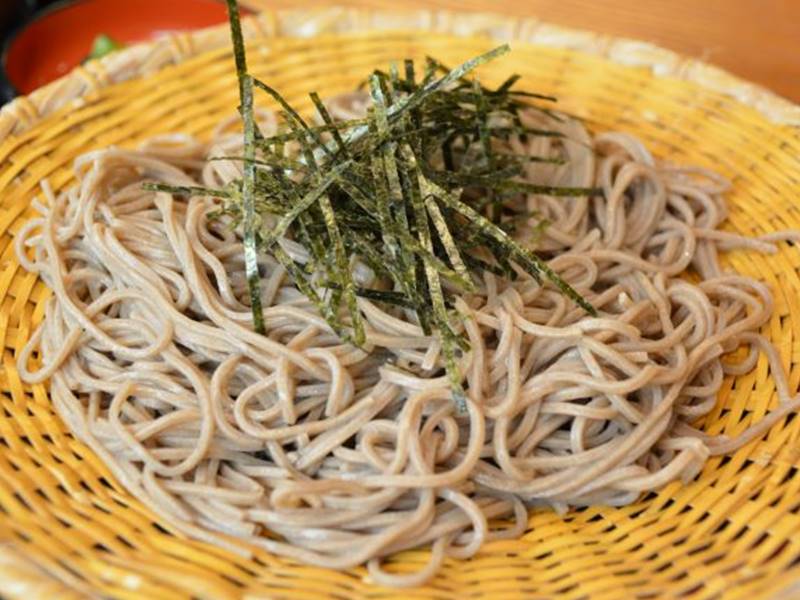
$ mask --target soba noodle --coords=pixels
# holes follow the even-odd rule
[[[111,148],[82,156],[75,162],[77,184],[56,196],[44,181],[41,217],[29,221],[14,240],[23,267],[40,275],[53,292],[44,320],[18,358],[19,373],[29,384],[49,380],[53,403],[72,431],[95,450],[127,489],[164,519],[190,536],[245,551],[248,543],[305,563],[339,569],[366,563],[374,582],[407,587],[430,579],[446,556],[469,558],[489,539],[518,537],[526,530],[528,505],[545,503],[559,510],[590,504],[624,505],[672,480],[692,480],[711,454],[729,452],[750,441],[800,405],[790,391],[776,351],[758,332],[773,312],[770,290],[761,282],[721,269],[717,252],[734,246],[774,253],[776,242],[799,234],[774,234],[748,240],[716,229],[726,219],[725,180],[708,170],[659,164],[636,138],[620,132],[591,135],[577,122],[551,123],[568,137],[511,141],[512,152],[567,156],[567,165],[531,163],[529,177],[562,185],[603,187],[605,197],[559,198],[531,195],[521,201],[552,223],[535,243],[556,271],[594,304],[600,315],[592,319],[556,291],[522,274],[513,282],[485,273],[479,291],[456,300],[470,348],[459,362],[468,394],[466,415],[455,411],[435,337],[425,336],[411,314],[361,298],[358,303],[368,325],[367,351],[342,343],[273,259],[260,256],[266,336],[252,332],[240,238],[223,219],[211,219],[215,200],[143,191],[142,181],[218,187],[242,176],[239,162],[207,158],[237,155],[242,138],[221,125],[209,145],[184,136],[157,137],[134,151]],[[713,409],[724,376],[752,370],[761,351],[767,356],[781,405],[736,439],[708,436],[691,424]],[[429,563],[418,573],[399,575],[382,570],[382,559],[393,552],[432,543]],[[364,111],[364,99],[350,94],[329,103],[334,115],[349,117]],[[298,262],[306,260],[305,248],[286,238],[280,244]],[[358,282],[368,287],[376,276],[363,264],[353,263]],[[742,345],[750,349],[736,364],[722,358]],[[262,128],[274,132],[275,117],[261,112]],[[697,284],[682,274],[696,272]],[[32,367],[37,352],[42,366]]]

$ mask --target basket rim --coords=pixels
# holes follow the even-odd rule
[[[557,25],[532,17],[517,17],[488,12],[459,12],[452,10],[396,10],[334,6],[305,9],[271,9],[243,19],[244,34],[250,38],[307,38],[320,35],[393,30],[425,31],[468,37],[486,37],[501,42],[522,42],[541,46],[565,48],[604,58],[618,64],[634,68],[647,68],[655,77],[680,79],[726,96],[755,110],[772,123],[800,128],[800,106],[761,85],[750,82],[718,67],[648,42]],[[78,102],[93,92],[113,84],[146,75],[204,52],[229,44],[227,23],[208,28],[168,35],[155,41],[143,42],[73,69],[70,73],[25,96],[18,97],[0,108],[0,140],[23,133],[69,102]]]

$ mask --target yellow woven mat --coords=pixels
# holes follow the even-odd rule
[[[42,316],[47,288],[17,265],[10,239],[26,219],[40,179],[47,176],[56,192],[70,184],[72,159],[87,150],[113,144],[129,146],[157,133],[177,132],[206,136],[220,119],[232,114],[238,98],[229,52],[219,48],[144,77],[97,90],[78,104],[72,102],[0,143],[0,338],[3,350],[0,377],[0,591],[14,598],[58,597],[52,578],[57,578],[76,591],[119,598],[437,598],[609,598],[789,598],[800,596],[800,531],[800,418],[787,418],[765,437],[728,457],[711,459],[695,482],[685,486],[675,483],[631,506],[619,509],[593,508],[560,517],[547,510],[533,512],[523,539],[489,543],[469,561],[448,560],[438,577],[425,588],[399,591],[376,588],[363,581],[363,568],[341,573],[304,566],[256,550],[250,559],[175,535],[125,492],[87,447],[73,439],[52,409],[45,386],[22,386],[13,360]],[[735,182],[729,228],[751,235],[800,225],[800,129],[772,123],[755,110],[692,82],[654,77],[650,70],[626,67],[577,51],[516,43],[513,54],[480,76],[490,84],[518,71],[531,88],[560,96],[562,108],[581,116],[596,130],[615,128],[637,133],[659,157],[713,167]],[[402,57],[432,54],[452,64],[490,48],[488,39],[383,32],[306,40],[272,39],[249,50],[250,70],[282,91],[290,102],[307,107],[306,91],[317,90],[322,96],[349,89],[374,67]],[[800,253],[786,244],[774,257],[734,251],[727,262],[741,272],[768,280],[775,294],[776,310],[765,332],[778,345],[794,390],[800,383]],[[716,408],[704,423],[708,431],[736,434],[776,404],[776,394],[764,359],[751,375],[726,379]],[[424,563],[427,550],[404,552],[390,562],[399,571],[414,570]]]

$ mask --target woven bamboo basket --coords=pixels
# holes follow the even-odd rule
[[[46,385],[23,386],[15,369],[15,357],[41,318],[49,291],[37,278],[21,269],[13,253],[11,238],[28,217],[40,178],[47,177],[55,191],[71,184],[73,158],[88,150],[109,145],[132,146],[153,135],[172,131],[207,136],[218,121],[234,112],[237,96],[227,29],[220,27],[137,46],[88,65],[0,111],[0,338],[3,350],[0,374],[0,593],[9,598],[76,598],[90,596],[118,598],[420,598],[444,600],[466,598],[800,598],[800,418],[787,417],[766,436],[728,457],[713,458],[690,485],[674,483],[626,508],[590,508],[561,517],[547,510],[533,511],[523,539],[489,543],[471,561],[450,561],[428,586],[399,592],[369,585],[363,569],[334,572],[298,564],[255,549],[249,559],[176,534],[124,491],[101,461],[67,431],[50,404]],[[729,229],[751,235],[800,225],[800,108],[711,67],[641,43],[560,29],[532,20],[426,12],[393,14],[347,9],[266,13],[246,21],[251,69],[284,93],[289,101],[307,107],[307,90],[326,95],[349,89],[374,67],[398,58],[434,55],[451,64],[491,48],[499,40],[511,41],[514,52],[480,75],[489,84],[518,71],[535,90],[559,96],[562,108],[581,117],[595,130],[620,129],[637,133],[662,159],[710,166],[734,180]],[[773,257],[735,251],[725,261],[741,272],[766,280],[774,290],[777,310],[764,331],[779,347],[794,390],[800,383],[800,254],[788,245]],[[776,405],[774,386],[764,359],[751,374],[725,380],[716,408],[702,423],[708,432],[736,434]],[[399,572],[414,570],[426,561],[426,549],[393,556],[388,567]]]

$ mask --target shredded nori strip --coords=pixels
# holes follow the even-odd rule
[[[260,291],[260,280],[257,261],[255,204],[254,198],[255,168],[253,161],[255,157],[255,121],[253,113],[253,80],[247,71],[246,57],[238,7],[236,0],[227,0],[227,4],[240,96],[240,107],[244,129],[244,169],[241,192],[244,234],[243,238],[245,269],[254,327],[258,333],[265,333]]]

